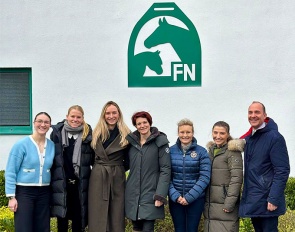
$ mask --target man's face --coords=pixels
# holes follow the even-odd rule
[[[259,103],[253,103],[249,106],[248,113],[248,120],[250,124],[255,130],[259,128],[263,123],[265,119],[267,116],[263,109],[262,105]]]

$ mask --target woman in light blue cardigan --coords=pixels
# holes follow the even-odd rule
[[[18,141],[12,148],[9,156],[5,173],[5,189],[6,195],[9,199],[8,207],[14,214],[15,232],[50,232],[50,180],[51,178],[50,169],[52,165],[54,156],[54,143],[45,137],[50,127],[51,123],[51,117],[45,112],[39,112],[34,119],[34,133]]]

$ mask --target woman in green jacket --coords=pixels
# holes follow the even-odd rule
[[[170,180],[171,165],[168,142],[169,142],[165,134],[161,132],[155,127],[151,127],[152,123],[152,118],[148,112],[136,112],[132,117],[132,122],[137,130],[127,136],[130,146],[128,153],[130,168],[130,172],[126,183],[125,202],[125,213],[126,217],[132,220],[133,228],[134,231],[154,231],[154,225],[155,219],[164,218],[164,206],[167,202],[168,189]]]
[[[239,222],[238,211],[241,187],[243,179],[243,164],[241,152],[243,151],[244,144],[244,140],[233,140],[230,134],[230,127],[226,122],[220,121],[215,123],[212,129],[212,135],[214,142],[209,142],[207,146],[212,164],[211,180],[207,190],[204,214],[205,219],[204,232],[239,232]]]

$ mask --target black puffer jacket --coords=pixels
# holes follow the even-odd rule
[[[51,169],[51,179],[52,193],[51,212],[51,216],[65,218],[67,210],[66,203],[66,199],[67,195],[66,190],[66,181],[63,164],[64,164],[63,155],[63,151],[61,133],[64,123],[64,121],[52,126],[53,131],[50,136],[55,145],[55,156],[52,168]],[[82,230],[87,226],[88,218],[88,189],[89,181],[91,170],[91,166],[94,160],[94,152],[90,145],[92,138],[92,130],[89,125],[89,132],[86,138],[82,143],[81,150],[81,156],[79,180],[79,194],[81,206],[82,224]]]

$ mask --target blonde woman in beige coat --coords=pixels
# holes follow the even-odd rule
[[[206,193],[206,199],[204,213],[205,220],[204,231],[207,232],[239,232],[239,222],[238,211],[240,196],[240,192],[243,180],[243,164],[241,152],[243,151],[244,144],[244,140],[233,140],[230,134],[230,127],[226,122],[220,121],[214,124],[212,131],[213,142],[209,142],[207,146],[209,155],[212,162],[211,180]]]

